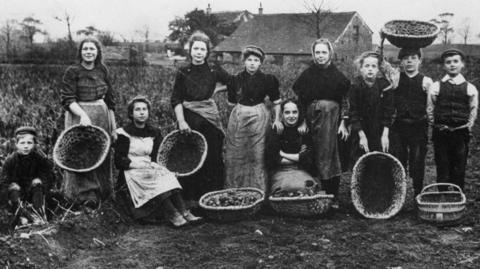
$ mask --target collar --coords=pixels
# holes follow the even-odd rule
[[[130,135],[140,137],[154,137],[156,136],[156,132],[155,128],[154,128],[147,123],[145,127],[143,128],[138,128],[133,124],[135,123],[130,123],[123,127],[123,129]]]
[[[458,75],[454,77],[448,76],[450,75],[446,75],[440,80],[443,82],[447,82],[447,81],[452,84],[457,85],[464,83],[466,80],[462,74],[458,74]]]
[[[403,73],[408,77],[412,79],[413,78],[414,78],[420,74],[420,72],[418,71],[413,75],[411,75],[406,72]]]

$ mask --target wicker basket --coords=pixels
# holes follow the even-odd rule
[[[431,45],[436,38],[440,30],[435,24],[427,22],[422,21],[408,20],[394,20],[388,22],[382,27],[381,32],[382,37],[384,37],[392,44],[398,47],[403,48],[421,48]],[[399,29],[403,28],[405,29],[404,33],[399,33]],[[428,28],[422,32],[423,28]]]
[[[207,155],[208,146],[205,137],[197,131],[193,130],[188,134],[182,134],[178,129],[169,133],[163,140],[159,148],[157,158],[157,162],[165,166],[169,170],[178,174],[178,176],[183,177],[191,175],[198,171],[202,167]],[[184,167],[180,168],[181,163]]]
[[[252,188],[246,187],[244,188],[234,188],[217,191],[210,192],[205,194],[200,198],[199,203],[204,212],[206,217],[212,220],[224,222],[236,221],[245,219],[249,218],[253,216],[260,210],[262,203],[264,199],[264,192],[256,188]],[[219,206],[219,207],[207,205],[205,201],[209,198],[223,193],[232,192],[254,192],[260,194],[262,197],[252,204],[247,206]]]
[[[73,172],[82,173],[91,171],[95,169],[103,163],[109,152],[111,142],[109,134],[103,129],[97,126],[91,125],[86,126],[78,125],[73,125],[62,132],[56,141],[53,151],[53,158],[56,164],[63,169]]]
[[[318,194],[310,196],[290,197],[276,197],[270,196],[269,201],[271,206],[277,213],[288,216],[303,217],[310,217],[317,216],[321,215],[325,213],[330,209],[334,195],[328,194]]]
[[[418,215],[420,219],[437,224],[447,224],[454,223],[463,217],[466,207],[466,197],[460,188],[456,185],[448,183],[437,183],[426,186],[416,198],[418,209]],[[453,188],[453,190],[445,191],[439,191],[438,186],[447,186]],[[433,187],[437,189],[436,191],[432,191]]]
[[[359,213],[368,218],[382,219],[386,219],[391,217],[398,213],[404,204],[406,195],[406,176],[405,171],[400,161],[388,153],[378,152],[371,152],[361,156],[354,166],[351,181],[351,198],[356,209]],[[393,179],[393,187],[392,196],[388,206],[381,212],[374,210],[364,201],[365,197],[362,198],[361,181],[365,179],[368,163],[371,162],[376,163],[381,160],[386,161],[389,166],[381,166],[389,170],[385,172]],[[382,196],[378,195],[369,203],[373,204],[380,203]],[[379,181],[376,177],[374,180]]]

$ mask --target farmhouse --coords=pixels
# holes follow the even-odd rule
[[[268,55],[267,59],[281,65],[292,61],[303,61],[311,59],[310,44],[319,37],[327,38],[334,43],[336,49],[335,60],[349,64],[353,62],[354,57],[358,55],[363,51],[372,49],[372,31],[357,12],[324,12],[319,14],[309,13],[277,14],[267,14],[257,15],[252,19],[240,25],[233,34],[213,49],[225,61],[238,62],[242,48],[247,45],[253,44],[262,47]]]

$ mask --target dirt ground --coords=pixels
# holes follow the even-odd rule
[[[197,226],[176,230],[163,223],[152,225],[144,225],[133,223],[120,213],[121,209],[113,207],[111,203],[104,204],[100,210],[76,215],[70,214],[50,225],[18,231],[12,235],[6,233],[5,212],[0,216],[0,268],[168,268],[480,268],[480,199],[480,180],[480,143],[473,138],[467,173],[467,212],[461,222],[453,226],[439,227],[420,221],[414,209],[411,187],[408,192],[406,205],[397,216],[388,220],[372,220],[363,218],[354,209],[349,197],[349,173],[343,176],[341,185],[340,210],[317,219],[284,218],[264,211],[253,219],[239,222],[222,224],[209,222]],[[435,173],[431,149],[429,149],[426,184],[434,181]]]

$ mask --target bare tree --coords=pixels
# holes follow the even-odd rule
[[[149,41],[150,31],[150,27],[148,25],[144,25],[141,29],[135,31],[138,35],[142,37],[145,43],[148,43]]]
[[[471,25],[472,21],[471,18],[467,18],[463,20],[462,25],[458,30],[457,30],[460,36],[462,37],[463,41],[464,44],[467,45],[468,39],[470,37],[471,31]]]
[[[299,21],[306,24],[310,28],[314,29],[316,38],[321,38],[325,29],[326,25],[324,21],[328,19],[332,12],[329,8],[326,7],[326,0],[304,0],[304,7],[308,12],[310,16],[299,15],[298,18]]]
[[[47,33],[39,28],[39,27],[42,23],[41,21],[32,17],[25,17],[20,24],[24,32],[24,36],[23,37],[28,41],[30,46],[33,46],[33,41],[34,37],[37,33],[45,35]]]
[[[12,51],[13,33],[15,29],[16,21],[11,19],[7,19],[4,25],[1,29],[1,34],[0,38],[5,42],[5,46],[6,58],[7,62],[11,59]]]
[[[57,16],[54,16],[55,19],[61,22],[65,22],[66,23],[68,36],[67,37],[70,44],[74,45],[71,29],[71,23],[74,19],[74,17],[65,10],[64,13],[65,14],[61,17]]]
[[[447,45],[450,41],[450,36],[451,32],[452,34],[454,33],[454,29],[451,25],[451,19],[453,18],[454,14],[454,13],[445,12],[438,15],[438,18],[435,18],[431,20],[430,21],[438,25],[440,29],[440,35],[442,38],[442,43]]]

